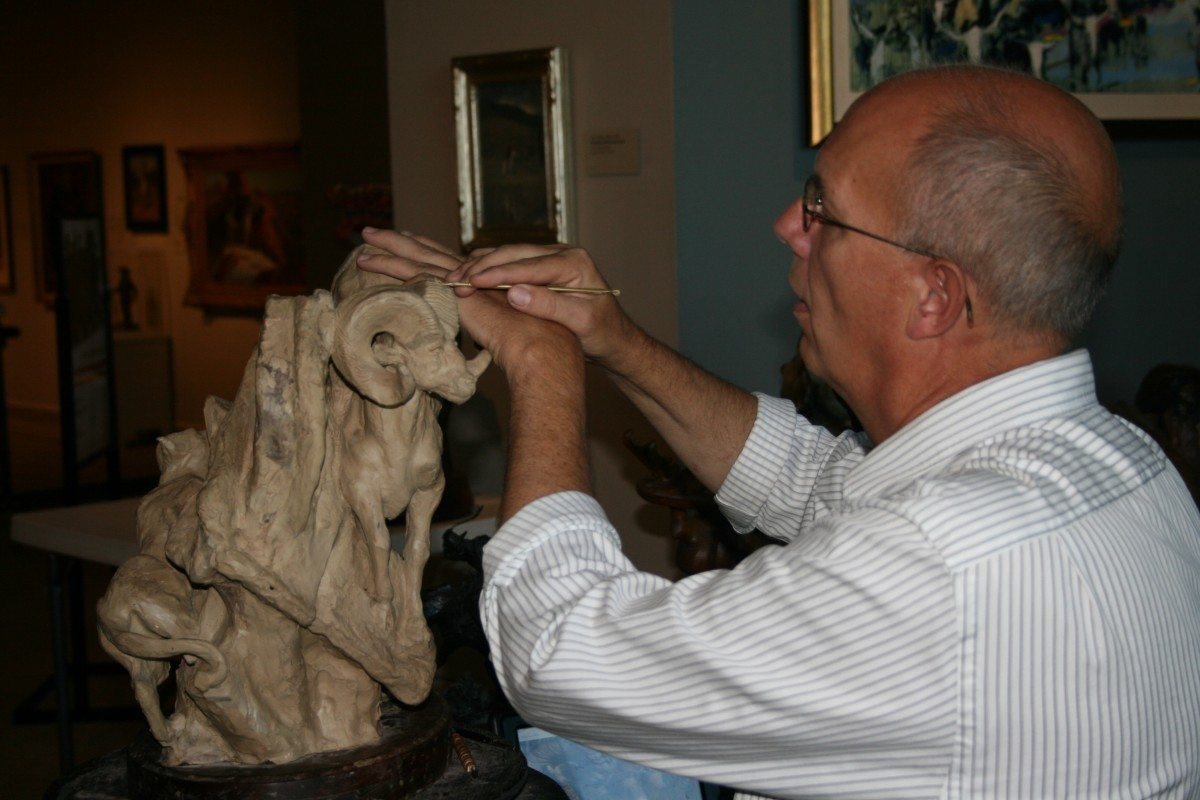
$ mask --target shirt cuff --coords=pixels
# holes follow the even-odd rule
[[[716,500],[723,513],[738,532],[744,533],[752,530],[778,479],[782,465],[786,464],[796,434],[797,414],[794,405],[788,400],[755,393],[759,401],[756,422],[742,450],[716,494]]]
[[[501,526],[484,548],[482,563],[485,583],[508,582],[525,556],[546,541],[566,531],[584,528],[603,533],[619,544],[619,538],[595,497],[582,492],[568,491],[544,496],[527,504]]]

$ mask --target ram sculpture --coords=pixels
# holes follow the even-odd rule
[[[429,552],[430,522],[444,487],[438,414],[442,400],[460,404],[471,396],[489,358],[485,351],[468,360],[457,347],[457,302],[451,289],[425,276],[406,282],[357,270],[354,251],[341,266],[330,292],[268,299],[260,341],[232,403],[210,396],[205,406],[205,428],[165,436],[159,443],[160,482],[138,508],[139,554],[120,568],[97,606],[102,646],[130,672],[135,694],[168,765],[285,762],[309,755],[378,741],[383,688],[403,704],[419,705],[430,692],[435,664],[433,640],[422,613],[421,577]],[[163,714],[156,691],[174,667],[178,695],[172,714]],[[403,551],[391,549],[387,520],[406,512]]]

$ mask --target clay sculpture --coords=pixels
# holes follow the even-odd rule
[[[435,666],[434,645],[421,609],[421,576],[429,551],[429,523],[442,491],[440,403],[466,401],[490,359],[485,352],[468,361],[457,347],[458,313],[452,289],[423,276],[407,282],[356,270],[356,251],[346,259],[328,292],[268,299],[260,342],[232,403],[210,396],[205,407],[205,430],[174,433],[159,441],[160,483],[138,507],[139,554],[120,567],[97,608],[102,647],[129,670],[136,697],[169,764],[283,763],[308,755],[377,741],[383,687],[402,704],[419,704],[430,692]],[[166,716],[159,706],[158,687],[174,667],[178,691],[174,711]],[[406,510],[406,531],[402,552],[392,551],[386,521]]]

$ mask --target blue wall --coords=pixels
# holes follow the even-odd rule
[[[799,193],[816,154],[803,146],[799,124],[802,99],[799,66],[798,3],[791,0],[758,0],[746,3],[717,0],[681,0],[673,6],[675,65],[677,206],[680,345],[682,352],[722,377],[751,390],[778,391],[778,367],[792,357],[799,329],[790,311],[793,300],[786,282],[791,253],[773,236],[772,221]]]
[[[805,71],[799,2],[795,0],[757,0],[747,3],[724,0],[678,0],[673,7],[675,67],[678,270],[681,351],[715,373],[750,390],[777,391],[778,369],[793,353],[798,330],[790,311],[792,298],[785,281],[790,255],[770,231],[774,217],[798,195],[816,157],[804,144]],[[1126,191],[1126,245],[1111,288],[1084,340],[1094,354],[1101,399],[1131,399],[1142,374],[1161,361],[1200,365],[1200,142],[1194,140],[1117,142]]]

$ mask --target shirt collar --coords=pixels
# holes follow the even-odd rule
[[[1002,431],[1055,417],[1060,417],[1096,402],[1091,360],[1086,350],[1082,349],[1015,369],[974,385],[944,400],[926,411],[873,449],[847,477],[844,487],[844,499],[852,500],[880,493],[885,487],[902,485],[948,461],[957,454]]]

